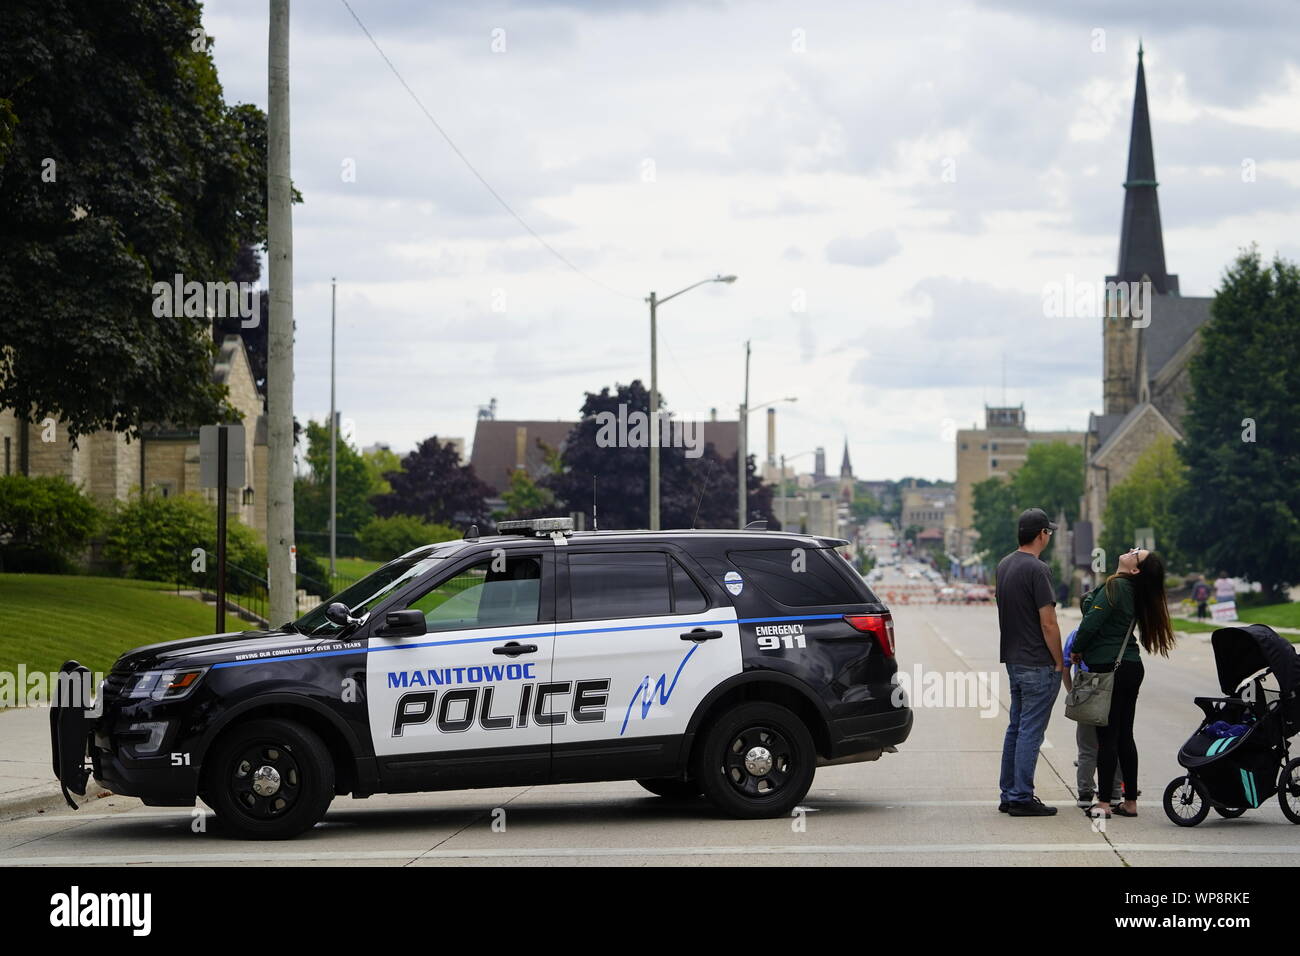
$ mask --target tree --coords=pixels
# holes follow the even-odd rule
[[[4,101],[0,108],[0,369],[0,406],[36,422],[47,415],[65,420],[71,438],[104,428],[136,435],[144,421],[196,424],[221,420],[233,413],[210,373],[214,353],[203,309],[159,315],[152,286],[181,274],[185,282],[224,282],[232,272],[241,242],[262,243],[266,238],[265,115],[253,105],[226,105],[201,23],[201,6],[190,0],[126,0],[109,4],[86,0],[14,0],[6,6],[0,49]]]
[[[84,548],[101,523],[102,516],[97,506],[75,485],[61,477],[31,477],[12,475],[0,477],[0,570],[46,572],[67,570],[69,560]]]
[[[1010,481],[999,477],[993,477],[973,485],[973,527],[978,532],[980,553],[993,560],[998,560],[1018,547],[1016,524],[1017,510],[1015,493]]]
[[[325,534],[329,528],[330,483],[329,450],[330,431],[327,423],[309,421],[306,427],[307,449],[304,457],[309,468],[308,476],[295,478],[295,518],[298,526],[308,533]],[[382,490],[375,482],[373,473],[356,449],[340,436],[336,436],[337,534],[356,534],[376,512],[371,499]]]
[[[436,435],[424,441],[402,461],[402,470],[384,475],[393,489],[388,493],[377,495],[372,499],[377,514],[381,517],[409,515],[434,523],[446,524],[463,529],[472,524],[486,527],[490,521],[486,501],[492,490],[478,478],[472,466],[460,464],[458,453],[452,443],[440,443]]]
[[[601,527],[624,529],[649,527],[649,449],[644,441],[633,441],[630,427],[627,441],[610,444],[598,437],[603,424],[596,417],[606,412],[618,417],[620,406],[624,407],[623,417],[631,424],[633,414],[648,415],[650,394],[639,379],[627,385],[616,385],[613,393],[607,386],[598,393],[587,393],[581,412],[582,418],[566,440],[559,468],[541,481],[564,505],[564,510],[592,514],[594,481],[598,522]],[[686,447],[659,446],[661,523],[664,528],[733,528],[737,526],[737,456],[722,460],[712,444],[705,444],[697,457],[688,457]],[[765,519],[774,527],[776,522],[772,512],[773,486],[761,482],[756,473],[753,455],[747,458],[747,520]]]
[[[1116,557],[1134,545],[1136,528],[1151,527],[1154,532],[1156,547],[1170,569],[1183,569],[1186,565],[1186,559],[1177,544],[1179,517],[1174,504],[1185,487],[1185,470],[1171,438],[1161,437],[1146,450],[1134,465],[1126,478],[1109,492],[1103,519],[1104,530],[1100,542],[1111,568]]]
[[[856,490],[851,506],[851,513],[855,523],[864,524],[871,518],[877,515],[880,510],[880,502],[867,490]]]
[[[409,515],[397,515],[392,517],[371,519],[361,530],[359,535],[366,559],[377,561],[388,561],[421,546],[458,537],[460,533],[446,525],[429,524]]]
[[[506,507],[500,518],[519,519],[552,515],[556,509],[556,501],[554,493],[537,483],[522,469],[516,469],[511,473],[507,490],[501,495]]]
[[[1187,484],[1175,503],[1180,515],[1178,542],[1193,557],[1208,566],[1259,581],[1265,600],[1280,600],[1285,586],[1300,580],[1300,374],[1300,267],[1276,257],[1270,267],[1264,266],[1255,247],[1243,251],[1226,272],[1211,307],[1211,318],[1200,329],[1200,347],[1188,366],[1191,386],[1179,455],[1187,467]]]
[[[1024,463],[1012,478],[1015,502],[1022,510],[1033,507],[1042,508],[1053,521],[1063,511],[1068,523],[1073,524],[1078,518],[1080,501],[1084,488],[1084,455],[1081,447],[1063,441],[1030,446]]]
[[[387,446],[380,446],[368,451],[362,452],[362,458],[370,475],[371,486],[374,490],[373,494],[386,494],[392,491],[391,485],[385,475],[391,472],[397,472],[401,470],[401,458]]]

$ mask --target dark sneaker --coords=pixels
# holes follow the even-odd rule
[[[1094,802],[1094,792],[1090,790],[1084,790],[1079,792],[1076,804],[1080,809],[1086,809],[1092,806]]]
[[[1049,816],[1057,814],[1057,808],[1046,806],[1039,798],[1035,797],[1030,800],[1011,803],[1008,812],[1011,817],[1030,817]]]
[[[1009,801],[1001,800],[998,806],[998,812],[1003,813],[1008,813],[1009,811],[1010,805]]]

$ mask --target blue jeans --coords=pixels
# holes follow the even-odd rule
[[[1034,776],[1040,749],[1048,722],[1061,685],[1062,675],[1051,665],[1025,665],[1007,664],[1010,694],[1010,718],[1004,741],[1000,780],[1001,800],[1013,803],[1031,801],[1034,796]]]

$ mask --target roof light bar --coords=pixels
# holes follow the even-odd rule
[[[497,531],[502,534],[521,533],[532,532],[539,536],[557,532],[574,532],[574,523],[572,517],[550,517],[502,521],[496,524]]]

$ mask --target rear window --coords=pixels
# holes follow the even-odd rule
[[[729,558],[741,571],[748,581],[769,597],[785,606],[802,607],[826,605],[858,604],[876,601],[864,582],[858,581],[856,585],[846,575],[858,577],[841,556],[830,549],[807,548],[803,549],[782,548],[729,552]],[[844,569],[836,568],[832,562],[844,563]]]

